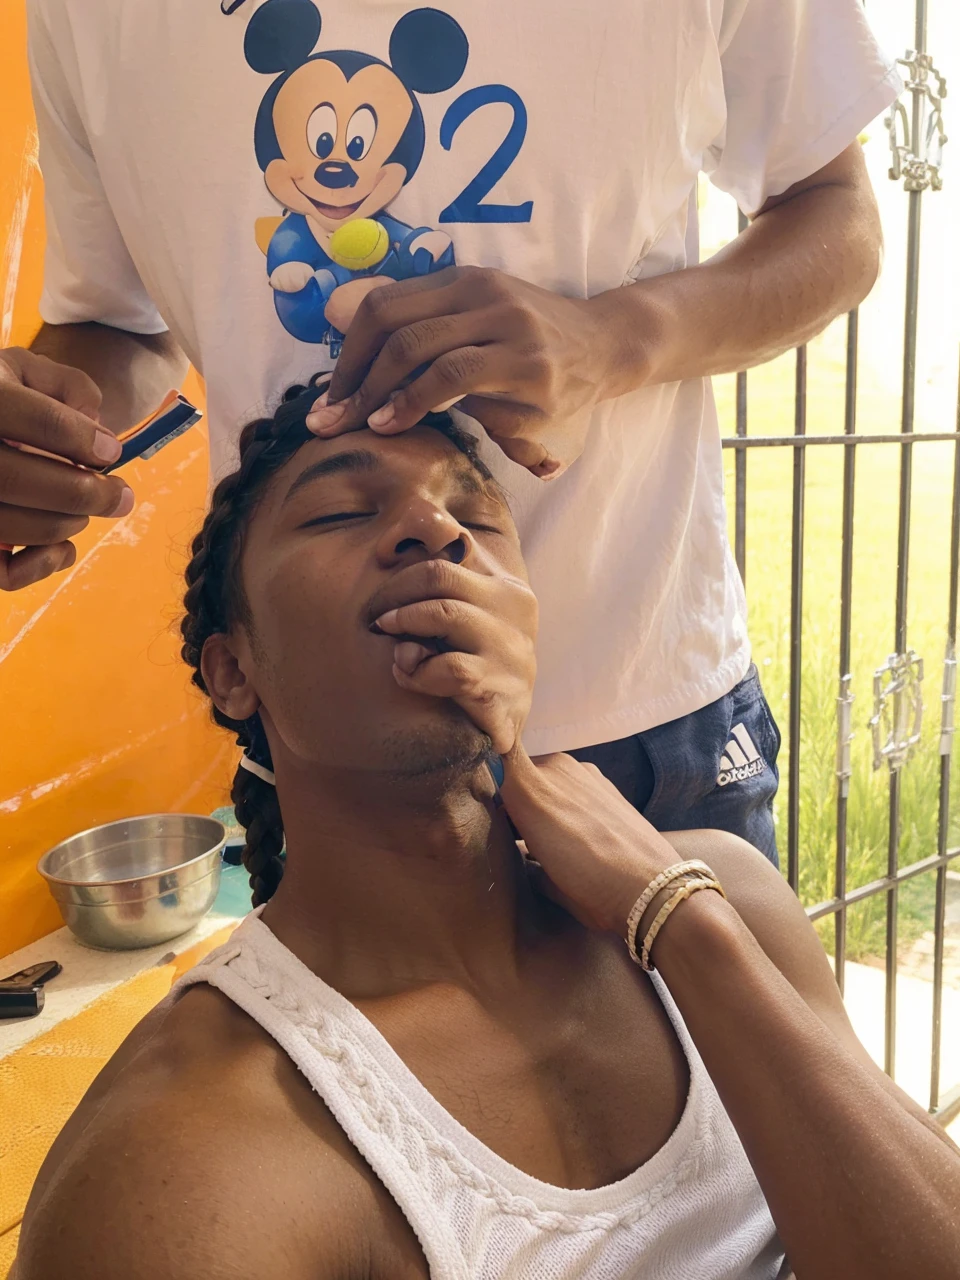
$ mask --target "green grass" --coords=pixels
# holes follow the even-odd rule
[[[824,446],[807,450],[800,775],[800,893],[805,906],[833,897],[837,802],[836,761],[843,449]],[[856,467],[852,652],[854,741],[848,829],[848,888],[864,884],[886,874],[889,788],[887,768],[874,774],[868,721],[872,713],[874,672],[894,650],[895,592],[900,450],[890,445],[858,446]],[[913,511],[908,607],[908,642],[925,660],[923,741],[903,773],[901,866],[937,852],[940,698],[946,638],[953,445],[934,443],[914,448]],[[790,612],[790,555],[793,449],[748,452],[746,580],[754,654],[768,698],[784,734],[777,818],[782,860],[786,865]],[[810,347],[808,433],[839,434],[843,429],[845,327],[841,321]],[[752,434],[792,433],[795,356],[790,355],[750,374],[749,429]],[[885,950],[885,894],[849,913],[847,943],[851,960],[880,956]],[[932,927],[934,876],[925,874],[906,884],[900,892],[899,941],[904,947]],[[899,405],[861,380],[858,431],[874,433],[898,430]],[[734,434],[734,378],[716,381],[723,435]],[[950,844],[960,843],[960,770],[953,768]],[[732,525],[734,457],[726,450],[727,493]],[[821,924],[821,937],[832,952],[833,922]],[[949,421],[934,429],[951,430]]]

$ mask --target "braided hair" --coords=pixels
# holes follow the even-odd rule
[[[238,625],[252,630],[252,618],[242,585],[241,562],[246,528],[273,477],[305,443],[315,438],[306,426],[306,415],[329,384],[328,376],[317,374],[307,386],[290,386],[273,416],[256,419],[245,426],[239,440],[239,467],[216,486],[203,526],[192,542],[192,557],[185,572],[184,616],[181,623],[182,657],[193,670],[192,681],[205,695],[210,696],[200,668],[204,644],[211,635],[229,632]],[[275,786],[249,770],[238,766],[231,793],[237,819],[246,832],[242,861],[249,874],[255,908],[271,899],[283,874],[284,826]],[[267,768],[272,768],[266,736],[258,713],[244,722],[232,719],[212,705],[213,721],[236,735],[238,745]],[[470,461],[485,481],[493,477],[476,452],[476,440],[458,428],[447,413],[427,414],[422,423],[442,432]]]

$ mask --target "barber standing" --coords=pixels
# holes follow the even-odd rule
[[[0,586],[13,591],[73,564],[72,538],[90,519],[124,516],[137,499],[122,478],[91,473],[120,453],[113,434],[145,416],[192,362],[206,379],[213,472],[230,468],[238,426],[290,384],[336,366],[329,398],[309,423],[320,436],[359,428],[400,433],[437,405],[451,403],[485,429],[484,455],[511,496],[541,614],[539,676],[526,742],[531,753],[570,751],[599,765],[658,828],[725,827],[777,858],[771,811],[779,737],[750,661],[743,590],[726,538],[720,441],[709,376],[757,365],[808,339],[864,298],[878,275],[881,229],[856,135],[897,96],[898,77],[871,37],[859,0],[603,0],[594,5],[452,0],[419,9],[397,0],[102,0],[28,0],[30,58],[46,195],[48,239],[41,330],[30,350],[0,351],[0,438],[41,447],[65,462],[0,445],[0,540],[26,549],[0,553]],[[700,171],[734,196],[751,223],[721,254],[699,265],[695,194]]]

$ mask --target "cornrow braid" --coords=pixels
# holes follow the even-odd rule
[[[201,669],[202,652],[208,637],[240,626],[251,627],[252,621],[242,582],[241,567],[245,531],[272,477],[304,444],[315,438],[306,426],[306,415],[329,384],[328,375],[316,374],[307,386],[293,385],[285,393],[275,415],[250,421],[240,433],[238,468],[215,487],[203,526],[192,542],[192,556],[185,573],[184,615],[181,624],[183,660],[193,669],[192,682],[209,697]],[[247,834],[242,859],[249,876],[255,907],[265,903],[274,894],[283,874],[283,824],[276,787],[239,766],[230,792],[237,818]],[[469,460],[486,481],[493,477],[477,454],[475,439],[459,429],[447,413],[429,414],[422,422],[444,434]],[[212,704],[213,721],[236,735],[238,745],[246,751],[256,743],[259,751],[266,740],[258,714],[249,721],[234,721]]]

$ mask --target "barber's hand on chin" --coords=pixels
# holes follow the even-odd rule
[[[505,779],[500,791],[506,811],[523,840],[530,857],[542,867],[545,892],[589,928],[623,934],[631,908],[656,875],[679,860],[673,846],[646,821],[594,765],[582,763],[567,755],[557,754],[532,760],[520,746],[504,759]]]
[[[386,635],[424,637],[424,644],[404,638],[395,646],[393,675],[399,685],[408,690],[455,701],[491,739],[495,751],[501,755],[513,750],[529,713],[535,674],[536,599],[528,585],[517,578],[479,573],[448,561],[428,560],[397,573],[384,595],[385,611],[374,624]]]
[[[379,288],[364,298],[348,331],[326,399],[307,419],[308,427],[321,435],[334,435],[366,425],[383,434],[402,432],[418,422],[429,412],[461,401],[458,407],[479,422],[509,458],[543,479],[557,475],[582,453],[591,411],[600,399],[601,371],[611,342],[593,304],[586,300],[566,298],[490,268],[452,267],[438,273]]]
[[[94,382],[81,371],[20,348],[0,350],[0,545],[24,548],[16,552],[0,548],[0,590],[19,590],[75,563],[76,549],[70,539],[86,527],[91,516],[123,516],[133,508],[133,492],[118,477],[97,475],[94,470],[118,459],[122,448],[115,436],[97,425],[101,394]],[[49,457],[23,449],[23,445],[57,457]]]

